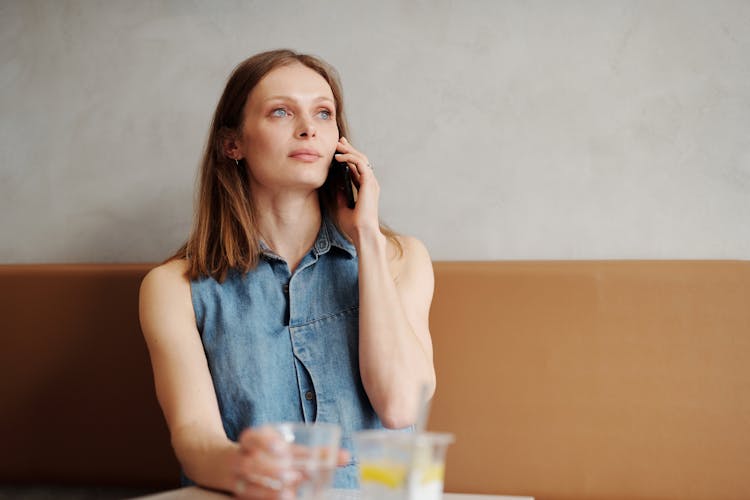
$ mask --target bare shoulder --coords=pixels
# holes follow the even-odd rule
[[[401,243],[404,253],[404,257],[408,259],[411,258],[425,259],[429,260],[430,258],[426,247],[420,240],[412,236],[406,235],[397,235],[397,240]]]
[[[423,281],[428,280],[430,283],[422,283],[431,286],[433,274],[432,267],[432,262],[428,251],[424,244],[418,239],[412,236],[404,235],[397,235],[396,237],[401,246],[402,251],[400,254],[394,242],[389,240],[389,250],[391,274],[397,283],[404,280],[414,280]]]
[[[144,277],[140,288],[139,305],[141,321],[144,333],[148,336],[164,331],[164,325],[183,321],[187,323],[194,318],[189,280],[187,276],[187,260],[172,260],[154,268]]]
[[[181,283],[188,284],[189,282],[187,278],[188,262],[183,259],[176,259],[164,263],[150,270],[143,280],[143,284],[154,285],[164,285]]]

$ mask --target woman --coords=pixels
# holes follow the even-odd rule
[[[334,482],[336,487],[355,487],[357,483],[351,443],[352,432],[365,428],[402,428],[413,424],[420,387],[427,386],[431,396],[435,383],[428,318],[433,288],[432,266],[424,246],[414,238],[397,235],[380,226],[378,217],[379,185],[366,156],[349,143],[340,85],[334,70],[316,57],[280,50],[258,54],[241,63],[231,75],[216,110],[202,163],[197,211],[190,238],[178,253],[148,274],[141,285],[140,316],[153,367],[157,395],[169,427],[174,450],[186,476],[199,485],[229,491],[247,498],[287,498],[297,474],[284,466],[284,448],[264,424],[277,421],[335,422],[343,427],[343,446]],[[334,158],[348,164],[359,193],[355,207],[350,210],[328,172]]]

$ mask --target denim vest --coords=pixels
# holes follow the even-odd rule
[[[222,284],[211,278],[202,278],[191,282],[193,307],[216,393],[224,429],[229,439],[236,441],[243,428],[281,421],[332,422],[342,426],[342,445],[354,456],[352,433],[362,429],[383,428],[364,390],[360,377],[358,357],[359,329],[358,259],[355,248],[325,217],[313,247],[291,274],[287,263],[264,246],[258,266],[245,275],[232,270]],[[334,482],[336,488],[356,488],[358,484],[356,461],[353,457],[351,463],[337,469]]]

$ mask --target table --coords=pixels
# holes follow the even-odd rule
[[[232,497],[225,494],[197,487],[187,487],[168,491],[140,498],[140,500],[225,500]],[[533,497],[493,495],[460,494],[456,493],[446,493],[442,496],[444,500],[533,500]],[[329,500],[359,500],[360,496],[356,490],[335,490]]]

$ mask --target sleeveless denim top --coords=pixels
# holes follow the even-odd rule
[[[333,484],[338,488],[357,488],[358,481],[351,434],[360,429],[383,428],[361,383],[358,359],[359,327],[358,260],[355,248],[325,216],[313,248],[304,257],[294,273],[290,273],[287,263],[264,246],[258,266],[245,275],[232,270],[222,284],[211,278],[202,278],[191,282],[193,307],[217,397],[224,429],[229,439],[236,441],[245,427],[283,421],[332,422],[342,426],[342,446],[349,450],[353,458],[346,466],[337,468]]]

